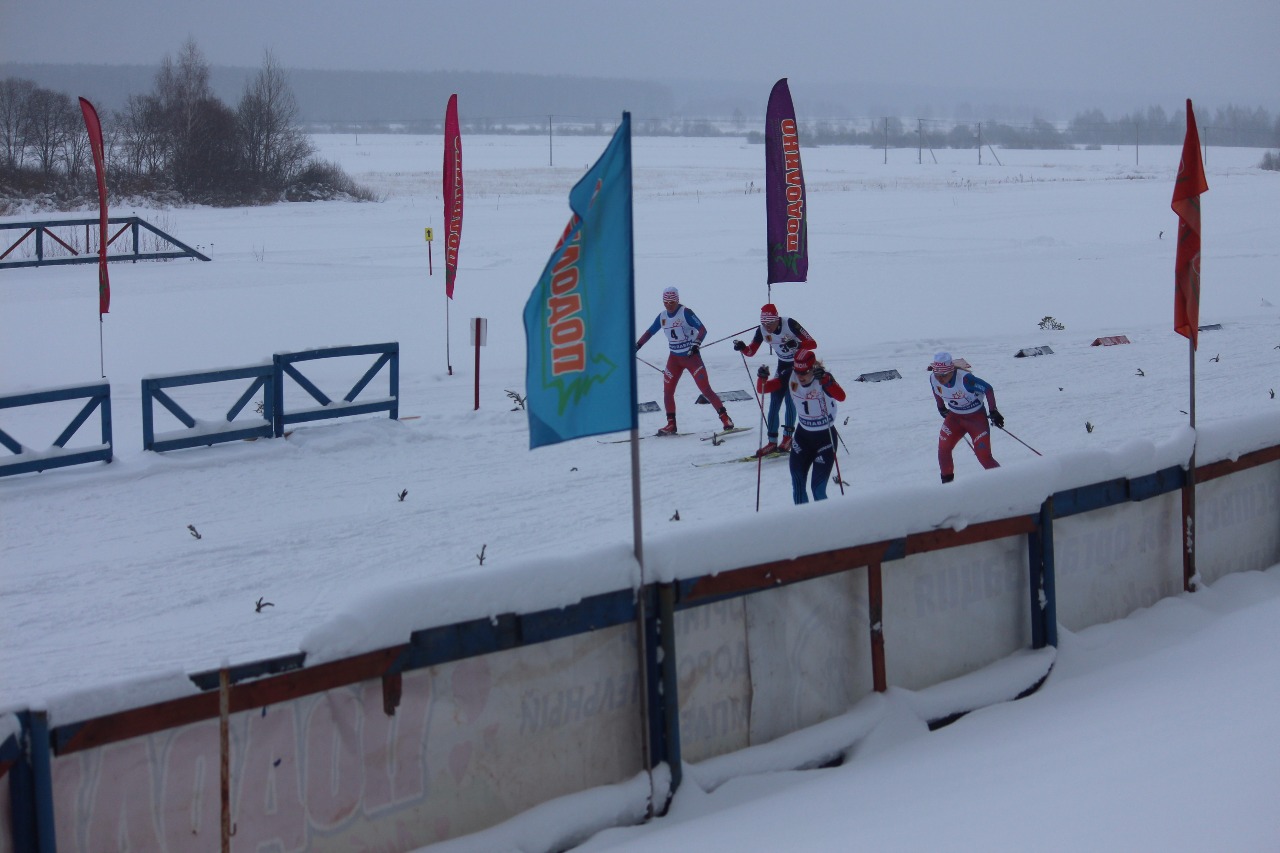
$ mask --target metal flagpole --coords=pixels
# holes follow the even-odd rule
[[[666,678],[666,673],[674,671],[674,656],[655,673],[650,670],[650,661],[664,658],[663,631],[671,631],[672,608],[657,601],[659,625],[657,637],[649,637],[650,618],[647,603],[647,579],[645,570],[640,482],[640,438],[636,413],[638,408],[636,361],[645,361],[637,355],[629,364],[632,393],[632,426],[630,432],[631,489],[633,530],[633,551],[639,570],[639,585],[636,604],[637,658],[641,701],[642,749],[643,766],[649,777],[648,817],[666,813],[667,800],[679,784],[681,776],[677,752],[666,795],[661,803],[657,802],[658,794],[655,772],[658,757],[654,749],[669,751],[655,742],[658,725],[651,702],[654,688],[651,682],[651,674],[663,681],[663,692],[671,703],[677,702],[674,680]],[[635,326],[634,295],[635,272],[633,247],[628,298],[631,327]],[[625,178],[628,186],[632,183],[630,141],[628,134]],[[634,247],[633,212],[627,210],[628,245]],[[669,727],[673,722],[669,716],[663,722],[663,740],[673,737]],[[630,114],[624,111],[623,120],[629,123]],[[673,644],[673,639],[669,633],[665,638]],[[662,370],[646,361],[647,366]],[[658,648],[650,648],[655,640]]]
[[[633,511],[633,552],[640,571],[636,618],[639,686],[641,699],[642,753],[642,765],[648,773],[650,789],[647,816],[651,817],[660,812],[655,800],[657,795],[654,774],[655,761],[652,752],[652,738],[653,726],[650,713],[649,657],[647,632],[648,618],[646,603],[646,583],[643,550],[640,484],[640,451],[638,425],[631,428],[631,492]],[[635,364],[631,365],[633,387],[635,387]]]
[[[446,294],[446,359],[448,375],[452,376],[453,374],[451,362],[449,324],[449,302],[451,301]]]
[[[1188,336],[1190,375],[1190,395],[1189,418],[1193,436],[1193,441],[1186,481],[1182,491],[1183,522],[1182,526],[1183,540],[1183,556],[1184,590],[1190,592],[1196,590],[1195,529],[1196,448],[1198,441],[1196,430],[1195,353],[1195,340]]]

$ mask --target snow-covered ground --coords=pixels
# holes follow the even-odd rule
[[[360,600],[452,575],[480,587],[491,577],[495,610],[527,593],[575,601],[575,586],[531,571],[524,589],[511,575],[525,560],[631,543],[629,447],[587,439],[529,452],[525,419],[507,392],[524,393],[522,307],[568,217],[567,191],[605,147],[597,138],[464,137],[467,200],[457,297],[446,310],[440,241],[430,277],[423,228],[441,230],[439,138],[361,135],[317,137],[321,152],[386,197],[378,204],[321,203],[250,209],[130,209],[214,260],[112,265],[113,306],[101,328],[105,373],[112,383],[116,461],[0,480],[0,708],[49,704],[100,687],[289,653]],[[773,287],[772,300],[813,332],[822,358],[850,393],[840,412],[846,491],[866,498],[894,485],[937,483],[937,421],[923,370],[935,349],[951,349],[994,385],[1009,431],[1045,455],[1166,442],[1187,424],[1187,344],[1171,331],[1175,218],[1169,207],[1178,148],[1077,151],[999,151],[1000,166],[969,151],[889,151],[834,147],[803,150],[810,211],[810,281]],[[1275,747],[1234,735],[1251,707],[1274,729],[1277,678],[1259,654],[1237,677],[1222,661],[1274,643],[1276,571],[1226,580],[1202,599],[1162,603],[1143,617],[1069,636],[1045,692],[920,739],[902,694],[872,699],[894,725],[869,742],[900,744],[823,775],[848,781],[828,796],[806,792],[809,776],[727,785],[714,797],[738,803],[723,826],[669,845],[772,850],[756,795],[775,791],[796,823],[819,823],[804,810],[834,799],[836,839],[868,832],[889,847],[978,846],[995,823],[1011,842],[1043,828],[1048,847],[1109,846],[1200,847],[1178,830],[1204,810],[1231,822],[1235,849],[1260,849],[1280,837],[1273,815],[1240,823],[1254,795],[1276,797],[1257,767],[1277,767]],[[734,140],[635,139],[637,319],[642,329],[660,309],[661,288],[675,283],[718,340],[755,326],[765,287],[763,148]],[[1276,174],[1257,170],[1261,150],[1210,149],[1204,211],[1203,324],[1197,375],[1197,422],[1207,428],[1280,416],[1280,211]],[[141,377],[254,364],[279,351],[399,340],[402,422],[376,418],[299,427],[290,438],[158,454],[141,452]],[[0,394],[91,381],[100,377],[95,270],[88,266],[5,271],[0,286]],[[748,454],[759,436],[750,431],[718,447],[691,438],[641,443],[645,543],[661,543],[678,509],[680,532],[755,527],[756,466],[691,464]],[[761,510],[781,535],[802,528],[809,508],[792,508],[785,463],[763,466]],[[47,447],[79,406],[0,415],[0,427],[34,450]],[[1122,692],[1145,662],[1183,686],[1202,676],[1208,705]],[[1256,743],[1238,775],[1212,764],[1204,784],[1177,785],[1177,775],[1136,743],[1142,731],[1192,771]],[[703,349],[714,386],[749,390],[752,376],[727,341]],[[1009,777],[1047,761],[1067,803],[1058,817]],[[687,378],[678,392],[681,429],[708,434],[717,422]],[[222,388],[174,394],[197,417],[216,419],[240,393]],[[317,368],[324,389],[344,393],[369,363]],[[1008,468],[1038,459],[1027,447],[998,432],[994,455]],[[474,410],[475,351],[468,346],[467,318],[489,319]],[[640,364],[640,401],[661,399],[661,373]],[[1129,748],[1140,777],[1099,769],[1103,756],[1123,758]],[[1150,780],[1139,798],[1169,811],[1126,810],[1135,779]],[[962,448],[957,481],[989,477]],[[739,425],[759,423],[755,401],[729,404]],[[857,384],[858,374],[897,368],[903,381]],[[695,785],[686,785],[675,813],[697,812]],[[1158,826],[1151,835],[1107,834],[1111,817],[1117,827]],[[1054,355],[1015,360],[1017,350],[1046,344]],[[1089,347],[1094,337],[1121,334],[1129,346]],[[639,356],[660,366],[666,355],[654,341]],[[1199,626],[1203,644],[1163,626]],[[662,415],[641,416],[642,431],[657,429]],[[1066,329],[1038,328],[1047,315]],[[841,846],[815,836],[810,848]]]

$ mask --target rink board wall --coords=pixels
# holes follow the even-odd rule
[[[227,692],[232,850],[404,850],[484,829],[561,796],[634,779],[652,763],[699,762],[776,738],[842,713],[868,694],[891,685],[919,689],[981,668],[1018,650],[1054,642],[1057,624],[1072,631],[1119,618],[1182,590],[1182,477],[1179,469],[1054,495],[1039,514],[976,525],[962,531],[926,531],[888,542],[852,542],[844,549],[596,597],[551,613],[519,614],[430,629],[406,645],[316,666],[275,661],[238,668]],[[0,757],[0,849],[218,851],[220,839],[219,689],[97,718],[48,725],[47,712],[23,711]],[[1280,446],[1197,468],[1197,563],[1200,582],[1280,563]],[[664,677],[675,678],[678,705],[666,724]],[[672,614],[672,637],[659,643],[662,612]],[[665,670],[657,645],[673,650],[674,671]]]

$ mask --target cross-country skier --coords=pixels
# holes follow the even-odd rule
[[[834,425],[837,402],[846,400],[846,392],[817,360],[812,350],[805,348],[798,351],[793,360],[793,372],[785,384],[779,377],[769,378],[769,366],[761,365],[758,371],[757,389],[761,395],[782,388],[790,395],[797,409],[798,423],[790,453],[789,462],[795,504],[808,503],[805,479],[812,468],[811,486],[814,501],[824,500],[835,461],[837,434]]]
[[[659,313],[649,328],[641,336],[635,345],[637,353],[651,337],[661,332],[670,349],[664,376],[664,403],[668,423],[656,433],[660,436],[676,435],[676,418],[675,389],[681,376],[686,369],[690,372],[698,388],[719,415],[724,429],[733,429],[734,425],[718,395],[711,388],[700,352],[700,345],[707,335],[707,329],[692,310],[681,304],[678,288],[668,287],[663,292],[664,311]]]
[[[757,457],[776,452],[788,452],[791,448],[796,418],[795,406],[787,389],[787,381],[791,374],[794,357],[800,349],[816,350],[817,342],[795,318],[781,317],[775,304],[769,303],[761,307],[760,323],[750,344],[740,340],[733,340],[734,349],[751,357],[767,342],[777,354],[776,378],[780,381],[778,389],[771,394],[766,421],[768,442],[757,451]],[[779,409],[785,404],[782,442],[778,444],[779,420]]]
[[[992,455],[987,417],[988,408],[991,423],[1002,428],[1005,420],[998,410],[993,387],[966,369],[957,368],[949,352],[937,352],[930,366],[930,385],[939,413],[944,419],[939,435],[938,458],[942,483],[948,483],[954,480],[953,450],[964,435],[970,435],[973,449],[980,463],[987,469],[1000,467]]]

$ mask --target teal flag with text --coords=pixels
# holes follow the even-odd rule
[[[634,336],[635,325],[630,126],[630,113],[626,113],[602,156],[569,193],[572,216],[523,310],[527,350],[526,397],[531,449],[576,438],[636,428]]]

